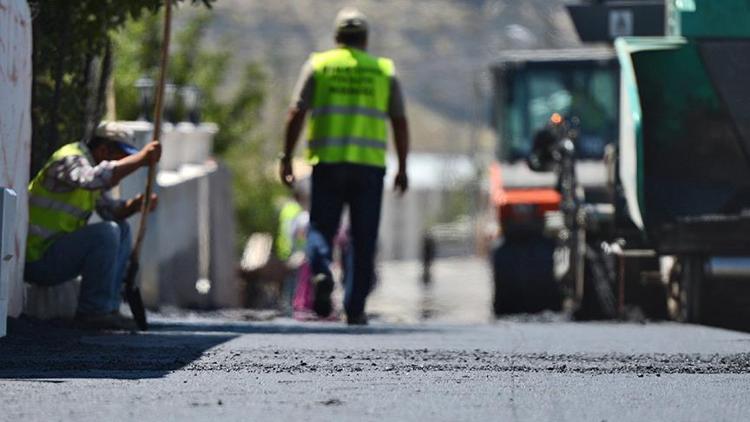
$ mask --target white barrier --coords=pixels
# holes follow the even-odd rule
[[[205,123],[198,126],[188,122],[182,122],[175,125],[166,124],[161,138],[163,152],[162,159],[160,163],[160,170],[173,171],[179,171],[180,167],[186,164],[196,164],[200,165],[204,163],[209,159],[213,144],[213,138],[218,130],[217,125],[210,123]]]
[[[156,192],[159,196],[159,207],[149,218],[147,233],[141,255],[140,284],[146,306],[153,309],[163,305],[199,308],[238,306],[239,300],[234,275],[234,226],[231,193],[231,179],[227,170],[210,158],[213,137],[218,130],[214,124],[193,125],[189,123],[164,126],[162,137],[162,156],[156,181]],[[122,181],[120,192],[122,198],[129,198],[143,191],[146,179],[146,171],[142,170]],[[136,131],[139,146],[145,145],[151,138],[151,125],[144,122],[123,122]],[[139,223],[137,215],[129,220],[134,233]]]
[[[24,314],[31,317],[43,320],[52,319],[71,319],[75,316],[78,301],[78,297],[80,290],[80,278],[76,278],[57,285],[46,286],[27,283],[25,285],[25,291],[26,297],[24,307]]]
[[[31,17],[26,0],[0,0],[0,187],[11,188],[18,194],[16,206],[16,220],[13,240],[14,258],[2,264],[9,267],[9,285],[4,287],[7,291],[7,311],[9,316],[17,316],[21,311],[23,303],[22,275],[25,250],[27,223],[27,198],[26,189],[29,179],[29,166],[31,142],[31,127],[30,114],[32,66],[31,59],[32,48]],[[0,328],[0,336],[4,335],[5,312],[0,309],[0,320],[4,321]]]
[[[16,213],[17,203],[17,195],[13,190],[0,188],[0,317],[0,336],[4,335],[6,331],[6,320],[8,300],[8,292],[10,285],[11,279],[14,275],[15,271],[16,254],[15,249],[15,234],[16,230],[15,221],[17,217]]]

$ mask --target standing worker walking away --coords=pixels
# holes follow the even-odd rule
[[[365,302],[373,281],[375,253],[380,217],[388,135],[387,120],[391,121],[398,158],[398,169],[394,188],[402,194],[408,187],[406,166],[409,144],[408,128],[401,91],[391,59],[376,57],[367,53],[368,25],[365,16],[354,8],[345,8],[340,11],[335,20],[335,40],[338,46],[334,49],[312,55],[302,68],[288,116],[284,149],[280,159],[280,174],[283,182],[290,187],[294,181],[291,158],[304,123],[306,113],[310,110],[308,157],[313,165],[311,209],[307,253],[315,278],[315,312],[322,317],[332,312],[330,294],[333,288],[333,279],[330,267],[332,259],[332,241],[338,229],[344,204],[348,206],[351,220],[351,243],[353,250],[353,277],[347,277],[344,302],[347,323],[351,325],[366,325]]]
[[[151,142],[140,151],[132,145],[132,131],[116,123],[102,123],[89,141],[68,144],[57,150],[29,184],[29,230],[24,278],[27,282],[43,285],[61,284],[80,275],[82,279],[75,321],[84,328],[101,329],[136,329],[133,321],[120,315],[121,291],[127,264],[131,251],[131,235],[126,219],[140,210],[144,197],[140,195],[128,200],[115,200],[105,192],[117,185],[122,179],[141,167],[157,163],[161,155],[161,148],[158,142]],[[88,220],[95,210],[104,221],[88,225]],[[156,196],[152,195],[152,211],[156,205]]]

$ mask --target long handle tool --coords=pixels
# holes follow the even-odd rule
[[[142,205],[140,223],[134,247],[129,260],[128,269],[124,283],[124,295],[139,329],[145,331],[148,327],[144,305],[139,287],[135,281],[139,268],[139,262],[140,252],[145,234],[156,172],[155,164],[151,163],[148,169],[148,177]],[[167,68],[171,28],[171,16],[172,0],[166,0],[165,7],[163,38],[161,50],[159,79],[156,88],[152,141],[159,142],[161,133],[162,119],[162,108]]]

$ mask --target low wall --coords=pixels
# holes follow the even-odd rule
[[[235,277],[234,235],[235,231],[231,192],[231,177],[227,169],[209,157],[212,139],[217,129],[211,124],[196,126],[183,122],[175,126],[166,125],[162,137],[163,152],[156,181],[155,191],[159,196],[159,207],[149,217],[141,257],[140,284],[146,306],[153,309],[165,305],[195,308],[210,308],[239,306],[238,288]],[[144,190],[147,173],[144,169],[124,180],[120,188],[120,197],[129,198]],[[145,145],[151,138],[151,125],[145,122],[125,122],[136,131],[139,146]],[[139,215],[129,219],[134,236],[139,224]]]

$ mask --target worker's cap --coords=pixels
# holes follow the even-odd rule
[[[367,19],[363,13],[354,7],[345,7],[338,12],[334,22],[334,29],[336,34],[367,32],[368,28]]]
[[[129,155],[133,154],[139,151],[137,147],[134,144],[134,133],[130,128],[120,123],[114,122],[102,122],[97,128],[95,132],[95,137],[103,139],[113,143],[123,152]]]

